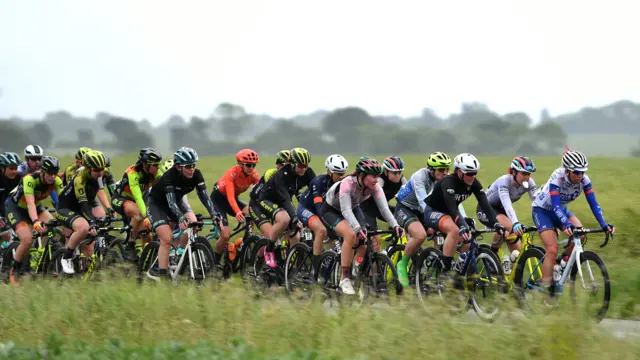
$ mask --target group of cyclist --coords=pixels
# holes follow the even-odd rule
[[[158,270],[152,271],[152,277],[159,280],[167,276],[170,249],[175,225],[184,230],[196,217],[185,196],[194,190],[209,214],[221,227],[220,237],[213,248],[218,257],[224,252],[230,237],[228,214],[241,223],[249,215],[264,237],[271,240],[262,255],[267,266],[275,268],[274,243],[284,235],[294,245],[299,239],[299,230],[305,226],[314,232],[313,269],[317,269],[326,237],[342,240],[340,289],[347,295],[355,294],[350,277],[358,271],[358,262],[352,265],[354,258],[352,245],[367,238],[367,231],[377,229],[377,220],[386,221],[399,238],[406,231],[409,236],[403,255],[397,266],[400,284],[408,286],[407,267],[429,235],[436,231],[446,234],[442,250],[445,277],[450,276],[457,244],[470,240],[475,221],[466,215],[462,202],[473,194],[479,203],[475,213],[481,223],[497,231],[491,248],[497,253],[503,235],[521,235],[525,227],[517,217],[512,204],[527,193],[532,200],[532,215],[547,254],[544,262],[542,283],[552,296],[555,290],[552,280],[553,268],[558,259],[556,228],[568,235],[582,223],[566,207],[583,192],[600,226],[610,233],[616,229],[605,221],[586,172],[589,161],[583,153],[567,149],[563,155],[561,165],[540,189],[530,176],[537,171],[532,160],[524,156],[513,158],[507,174],[501,176],[490,185],[486,193],[477,178],[481,163],[470,153],[458,154],[453,160],[442,151],[429,154],[426,167],[418,170],[407,180],[403,175],[405,162],[398,156],[387,157],[382,163],[371,157],[361,157],[350,175],[348,161],[340,154],[331,155],[325,159],[326,172],[318,176],[310,166],[312,155],[305,149],[299,147],[278,152],[275,166],[260,176],[255,168],[260,160],[257,152],[246,148],[236,154],[237,164],[226,171],[209,194],[201,171],[196,167],[199,157],[194,149],[182,146],[164,163],[161,153],[151,148],[141,149],[136,163],[126,169],[121,180],[116,183],[109,169],[109,159],[103,152],[84,147],[77,150],[75,162],[60,173],[60,163],[55,157],[45,156],[41,146],[29,145],[24,149],[25,163],[17,153],[7,152],[0,154],[0,226],[5,241],[12,235],[7,231],[9,226],[20,240],[8,279],[14,284],[25,255],[32,244],[32,230],[45,235],[48,222],[54,218],[63,224],[68,237],[62,263],[63,273],[74,274],[72,258],[80,241],[95,234],[98,227],[97,219],[116,213],[132,225],[132,239],[136,238],[142,229],[153,229],[160,241]],[[41,205],[50,195],[56,208],[53,215]],[[248,205],[237,197],[251,188]],[[521,250],[519,241],[507,244],[511,252]],[[138,250],[151,240],[151,235],[143,235]],[[379,239],[374,236],[374,245],[379,252]],[[360,248],[355,258],[363,256],[364,246]],[[89,255],[93,249],[88,245],[83,251]],[[298,200],[297,210],[292,200],[295,196]],[[388,205],[395,197],[396,207]],[[571,253],[569,247],[561,257]]]

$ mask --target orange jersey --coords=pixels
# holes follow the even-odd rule
[[[251,185],[257,184],[260,180],[260,174],[253,168],[251,175],[246,175],[240,166],[234,166],[226,171],[223,177],[217,182],[216,187],[218,191],[226,196],[231,207],[236,214],[242,210],[237,206],[236,197],[240,194],[248,190]],[[229,185],[233,184],[233,186]]]

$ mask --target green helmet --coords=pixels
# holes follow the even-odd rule
[[[162,171],[165,172],[169,170],[174,165],[174,161],[172,159],[168,159],[170,160],[165,161],[163,165],[162,166]]]
[[[86,152],[91,151],[91,149],[87,147],[80,147],[77,151],[75,155],[75,159],[78,160],[83,160],[83,157]]]
[[[435,152],[431,154],[430,153],[427,163],[429,168],[449,168],[451,165],[451,159],[446,153],[440,152]]]
[[[290,153],[291,157],[291,161],[296,164],[308,165],[311,161],[311,157],[309,152],[306,149],[302,148],[293,148]]]
[[[367,157],[361,157],[356,166],[356,172],[360,173],[376,175],[382,175],[383,171],[383,167],[376,159]]]
[[[284,164],[290,161],[290,155],[291,157],[290,150],[282,150],[277,153],[276,162],[276,164]]]
[[[86,168],[93,169],[106,168],[106,164],[107,162],[106,157],[103,152],[95,150],[90,150],[83,155],[83,164]]]

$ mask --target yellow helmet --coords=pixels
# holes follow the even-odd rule
[[[75,159],[78,160],[83,160],[83,158],[84,154],[88,151],[91,151],[91,149],[87,147],[80,147],[77,151],[75,155]]]
[[[87,168],[94,169],[98,169],[102,168],[103,169],[107,167],[107,161],[106,157],[103,152],[95,150],[91,150],[86,152],[83,156],[83,165]]]
[[[162,171],[165,172],[169,170],[174,165],[174,161],[172,159],[168,159],[170,160],[165,161],[162,166]]]
[[[311,162],[311,158],[310,154],[306,149],[302,148],[294,148],[290,151],[291,161],[296,164],[307,165]]]

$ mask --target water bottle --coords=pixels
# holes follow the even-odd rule
[[[363,258],[360,256],[358,256],[355,260],[353,264],[352,275],[355,277],[357,277],[363,262]]]
[[[463,267],[468,255],[467,252],[462,252],[464,253],[461,253],[458,260],[453,268],[454,268],[456,272],[462,271]]]
[[[563,256],[560,262],[561,273],[562,272],[565,270],[565,269],[568,262],[569,256]]]
[[[512,264],[510,255],[503,255],[502,261],[502,265],[504,272],[505,275],[509,275],[511,272],[512,268]]]

